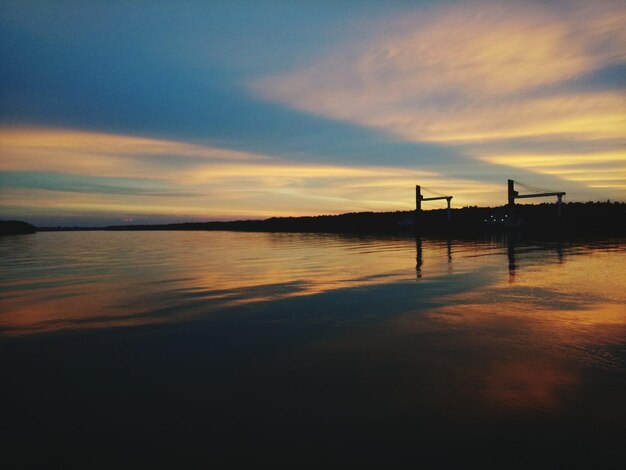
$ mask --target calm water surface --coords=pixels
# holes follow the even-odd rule
[[[337,463],[376,466],[465,466],[472,462],[507,467],[588,465],[624,468],[626,428],[626,243],[622,240],[535,243],[503,238],[475,241],[329,235],[208,232],[59,232],[0,238],[0,354],[1,394],[0,443],[4,462],[17,468],[172,465],[229,465],[266,462],[318,467]]]

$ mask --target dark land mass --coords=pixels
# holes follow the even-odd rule
[[[123,225],[100,228],[60,227],[39,228],[40,231],[74,230],[146,231],[153,230],[188,230],[274,232],[380,233],[408,233],[470,235],[495,230],[520,230],[536,234],[566,234],[571,235],[591,233],[599,233],[609,235],[626,235],[626,203],[590,202],[563,204],[561,217],[555,204],[516,205],[514,214],[509,214],[506,206],[492,208],[470,207],[451,210],[450,222],[446,209],[423,211],[417,215],[414,211],[368,212],[298,217],[274,217],[263,220],[242,220],[222,222],[198,222],[152,225]]]
[[[13,221],[0,221],[0,235],[9,235],[26,234],[35,233],[36,227],[32,225],[25,222],[11,220]]]
[[[286,232],[333,232],[356,233],[395,233],[402,232],[470,234],[483,232],[487,230],[503,230],[516,229],[536,233],[576,233],[599,232],[610,234],[626,234],[626,203],[570,203],[563,205],[562,214],[560,218],[555,204],[525,205],[517,205],[514,214],[517,223],[511,222],[512,216],[508,214],[506,206],[491,208],[467,207],[460,209],[452,209],[449,222],[446,209],[425,211],[417,214],[413,211],[379,212],[367,212],[301,217],[275,217],[264,220],[246,220],[226,222],[186,223],[158,225],[112,226],[106,230],[220,230]]]

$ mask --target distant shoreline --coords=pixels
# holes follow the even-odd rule
[[[586,203],[567,203],[563,205],[563,216],[559,218],[555,204],[517,205],[514,216],[520,224],[510,224],[506,206],[489,208],[475,206],[452,210],[450,222],[445,209],[425,211],[418,214],[414,211],[378,212],[364,212],[329,215],[290,217],[274,217],[263,220],[249,220],[194,222],[163,224],[120,225],[97,227],[38,227],[37,231],[47,232],[56,231],[227,231],[254,232],[317,232],[340,233],[416,233],[435,234],[440,233],[465,234],[512,229],[540,233],[581,233],[598,232],[615,235],[626,235],[626,203],[614,202],[590,202]]]

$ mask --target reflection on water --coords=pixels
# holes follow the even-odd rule
[[[130,455],[137,463],[169,458],[178,463],[254,461],[326,463],[464,463],[469,458],[508,466],[585,461],[610,466],[624,458],[620,437],[626,415],[626,245],[620,240],[584,242],[525,242],[517,236],[472,241],[331,235],[206,232],[74,232],[0,238],[0,355],[0,372],[6,381],[1,398],[15,404],[8,416],[7,448],[26,452],[43,446],[60,464],[67,463],[67,449],[83,448],[84,457],[107,449],[111,465]],[[520,454],[520,441],[530,446]]]
[[[71,233],[40,233],[27,240],[11,237],[0,240],[5,279],[0,285],[0,305],[5,313],[0,320],[0,326],[5,334],[24,334],[70,328],[86,328],[181,320],[242,303],[270,301],[292,296],[311,295],[333,290],[410,281],[407,263],[417,246],[417,273],[421,277],[422,241],[409,238],[382,238],[308,234],[257,234],[214,232],[187,232],[177,233],[157,232],[139,233],[75,232]],[[427,241],[430,278],[453,272],[443,264],[452,262],[452,241]],[[458,245],[459,256],[472,251],[475,246],[494,247],[486,243]],[[457,267],[457,272],[474,269],[475,263],[467,262]],[[168,308],[168,315],[159,315],[164,306]]]
[[[5,238],[0,241],[5,279],[0,285],[3,316],[0,325],[6,334],[21,334],[68,328],[80,328],[181,320],[191,315],[207,313],[240,303],[269,301],[292,296],[314,294],[330,290],[400,281],[406,277],[406,256],[413,250],[411,240],[354,238],[334,236],[286,234],[254,234],[211,232],[168,233],[164,232],[134,233],[40,233],[30,239]],[[170,314],[158,315],[162,307],[168,307]]]

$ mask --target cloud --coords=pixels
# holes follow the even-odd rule
[[[455,204],[471,204],[478,197],[501,192],[499,185],[445,177],[436,172],[383,166],[356,166],[289,162],[272,156],[231,150],[218,147],[142,137],[58,129],[0,128],[0,181],[3,201],[0,214],[24,214],[34,216],[83,216],[90,215],[130,217],[140,221],[142,216],[169,216],[177,219],[185,217],[195,220],[244,217],[266,217],[274,215],[312,215],[367,210],[409,210],[413,208],[413,189],[416,182],[439,192],[455,187]]]
[[[626,195],[626,151],[610,151],[602,152],[578,154],[552,154],[548,153],[534,154],[519,154],[489,155],[478,157],[483,161],[498,165],[505,165],[516,168],[531,169],[549,175],[555,175],[565,180],[576,182],[583,182],[590,188],[615,189],[616,193]]]
[[[96,174],[100,176],[143,176],[152,169],[146,163],[166,164],[162,157],[168,157],[178,163],[186,159],[193,159],[196,163],[204,161],[218,162],[223,161],[260,161],[268,159],[267,156],[175,141],[134,136],[62,129],[12,128],[13,127],[0,128],[0,170],[21,171],[55,171],[74,174]]]
[[[626,135],[626,95],[623,89],[585,87],[583,78],[626,62],[626,7],[615,2],[566,2],[562,4],[499,2],[482,2],[425,9],[373,26],[373,33],[364,31],[360,41],[339,46],[332,52],[299,69],[258,79],[250,84],[251,91],[262,98],[285,104],[296,109],[385,131],[407,141],[434,142],[470,149],[487,144],[497,145],[513,140],[592,143],[616,141],[623,146]],[[601,154],[592,156],[601,164]]]
[[[534,5],[533,9],[509,4],[484,4],[478,7],[464,5],[423,12],[391,22],[385,32],[335,53],[303,69],[265,78],[252,84],[252,90],[263,96],[306,111],[388,130],[410,140],[431,141],[464,141],[505,138],[516,136],[570,133],[594,135],[602,129],[606,134],[623,136],[626,124],[624,109],[626,99],[619,92],[572,94],[556,91],[548,96],[532,97],[530,93],[626,60],[626,36],[621,26],[626,19],[626,10],[593,12],[596,16],[567,15]],[[600,125],[589,127],[597,118],[602,121]]]

